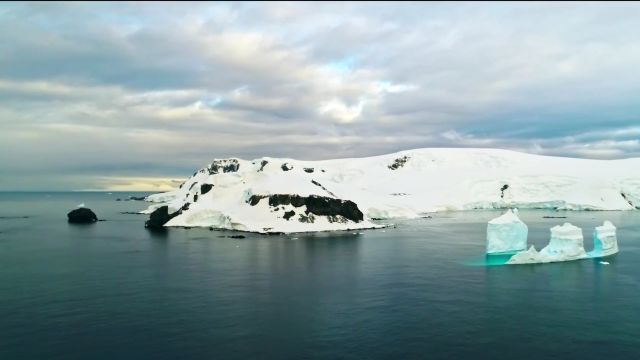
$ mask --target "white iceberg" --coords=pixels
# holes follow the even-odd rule
[[[540,262],[540,255],[533,245],[529,249],[525,251],[521,251],[513,255],[506,264],[528,264]]]
[[[594,248],[591,252],[588,253],[589,257],[597,258],[612,255],[618,252],[618,247],[616,233],[616,227],[609,221],[604,221],[603,225],[596,227],[593,234]]]
[[[584,247],[584,241],[582,229],[567,222],[560,226],[555,226],[551,228],[551,238],[549,244],[540,251],[540,255],[546,258],[549,262],[575,260],[587,257]]]
[[[509,210],[501,216],[493,219],[488,222],[487,231],[487,235],[486,254],[501,254],[520,251],[526,249],[527,245],[528,227],[517,217],[517,209]]]
[[[543,263],[569,261],[587,258],[588,256],[584,248],[584,240],[581,228],[573,225],[567,222],[560,226],[555,226],[550,229],[551,235],[549,244],[538,253],[532,245],[529,250],[517,253],[508,260],[507,264],[520,264]]]

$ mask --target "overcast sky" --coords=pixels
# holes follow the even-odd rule
[[[214,158],[239,157],[250,159],[265,156],[313,159],[365,156],[423,147],[497,147],[542,154],[608,159],[640,156],[640,4],[473,3],[251,3],[37,4],[1,3],[0,12],[0,190],[109,189],[150,188],[156,180],[187,177]]]

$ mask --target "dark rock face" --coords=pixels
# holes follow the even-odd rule
[[[304,168],[303,170],[307,173],[312,173],[314,172],[314,168]]]
[[[247,202],[253,206],[257,205],[262,199],[267,198],[270,206],[274,207],[282,205],[292,205],[296,207],[306,206],[308,212],[320,216],[334,216],[339,215],[347,219],[358,223],[364,219],[363,213],[359,209],[355,203],[349,200],[344,200],[321,196],[313,195],[305,197],[299,195],[281,194],[267,195],[252,195]]]
[[[173,218],[180,214],[180,211],[169,214],[168,206],[162,206],[151,213],[149,220],[144,223],[146,228],[158,229],[163,228],[163,225]]]
[[[238,159],[222,159],[220,160],[216,160],[211,163],[207,168],[210,175],[215,174],[222,172],[222,173],[237,172],[240,165]]]
[[[256,195],[252,195],[247,202],[252,206],[253,206],[257,205],[260,201],[260,200],[264,198],[264,196]]]
[[[509,187],[509,185],[508,184],[504,184],[501,188],[500,190],[501,192],[501,197],[503,200],[504,196],[504,191],[508,189]]]
[[[314,180],[312,180],[312,184],[313,184],[320,187],[321,188],[331,195],[331,196],[336,197],[336,195],[330,191],[318,182]]]
[[[307,198],[305,203],[308,211],[316,215],[327,216],[336,215],[340,215],[355,222],[359,222],[364,219],[363,214],[358,208],[356,204],[349,200],[343,200],[320,196],[311,195]]]
[[[202,184],[200,187],[200,191],[202,196],[203,195],[210,191],[213,187],[215,185],[209,184]]]
[[[259,172],[263,171],[265,166],[269,163],[268,162],[267,160],[263,160],[261,161],[261,165],[260,169],[256,170]]]
[[[407,156],[403,156],[403,157],[395,159],[394,163],[393,163],[390,165],[388,165],[388,168],[392,170],[396,170],[404,166],[409,159],[409,157]]]
[[[309,215],[301,214],[299,214],[299,217],[298,221],[304,223],[313,223],[315,222],[315,218],[313,214],[311,213],[307,214]]]
[[[289,171],[293,169],[293,166],[287,163],[283,163],[281,166],[281,169],[284,171]]]
[[[79,208],[74,210],[73,210],[67,214],[69,223],[85,224],[89,223],[93,223],[98,221],[96,214],[91,210],[87,208]]]
[[[635,204],[629,199],[625,193],[621,192],[621,196],[622,196],[624,200],[626,200],[629,204],[630,205],[636,209],[640,209],[640,206],[635,206]]]
[[[292,205],[295,207],[299,207],[305,205],[305,198],[298,195],[277,194],[269,196],[269,206],[276,207],[280,205]]]
[[[327,218],[330,223],[347,223],[348,221],[347,219],[341,216],[336,215],[334,216],[328,216]]]
[[[285,212],[283,217],[285,220],[289,220],[291,217],[295,215],[295,211],[291,210],[292,211]]]

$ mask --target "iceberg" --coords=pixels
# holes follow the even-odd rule
[[[508,260],[507,264],[528,264],[540,262],[540,255],[533,245],[529,249],[525,251],[521,251],[515,254]]]
[[[616,227],[609,221],[604,221],[603,225],[596,227],[593,233],[594,248],[590,253],[585,252],[584,245],[584,241],[581,229],[568,223],[551,228],[551,238],[549,244],[539,252],[532,245],[528,250],[519,252],[513,255],[507,262],[507,264],[527,264],[569,261],[590,258],[599,258],[615,254],[619,251],[617,242],[616,231]]]
[[[517,215],[517,209],[512,210],[510,208],[506,213],[489,221],[487,226],[486,249],[486,254],[500,254],[517,252],[526,249],[527,245],[528,227],[521,221]]]
[[[551,235],[549,244],[540,251],[538,253],[532,245],[529,250],[517,253],[508,260],[507,264],[520,264],[543,263],[567,261],[582,259],[589,257],[584,248],[584,241],[582,229],[567,222],[562,225],[555,226],[550,229]]]
[[[546,258],[547,262],[564,261],[580,259],[587,257],[584,247],[584,241],[582,231],[582,229],[567,222],[560,226],[555,226],[551,228],[551,238],[549,244],[540,251],[540,255]]]
[[[588,253],[589,257],[597,258],[612,255],[618,252],[618,247],[616,233],[616,227],[609,221],[604,221],[603,225],[596,227],[593,233],[594,249]]]

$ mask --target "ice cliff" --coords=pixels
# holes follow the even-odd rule
[[[519,251],[526,249],[527,243],[528,230],[527,225],[520,220],[517,215],[517,209],[511,210],[510,208],[505,214],[489,221],[487,228],[487,246],[486,250],[487,254],[494,254],[507,253]]]
[[[587,254],[591,257],[601,257],[608,256],[614,254],[618,252],[618,248],[616,232],[616,227],[609,221],[604,221],[603,225],[596,227],[593,233],[593,237],[594,247],[593,251],[592,251]]]

